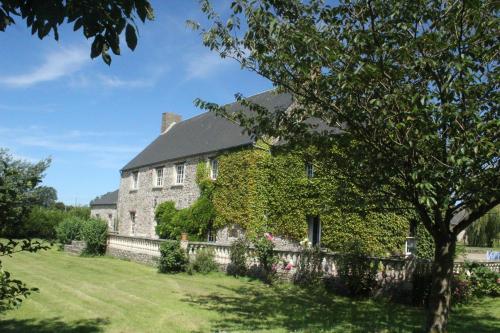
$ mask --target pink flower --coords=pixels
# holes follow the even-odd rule
[[[293,267],[294,266],[293,263],[289,262],[285,267],[284,269],[288,271],[290,271]]]
[[[267,240],[272,241],[274,240],[274,238],[272,234],[270,233],[266,233],[264,234]]]

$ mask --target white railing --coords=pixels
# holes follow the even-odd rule
[[[108,249],[122,251],[154,257],[160,257],[160,245],[164,240],[109,234],[107,243]],[[381,274],[385,277],[400,279],[403,278],[418,265],[421,269],[430,270],[432,264],[428,261],[422,260],[416,260],[411,258],[370,258],[376,261],[380,269]],[[227,266],[230,262],[230,245],[207,242],[197,242],[181,241],[181,246],[186,249],[190,259],[194,258],[200,249],[211,249],[215,255],[215,261],[222,266]],[[299,263],[301,252],[296,250],[274,250],[279,260],[278,263],[279,267],[283,267],[291,263],[294,268],[290,271],[293,272]],[[322,265],[323,269],[326,274],[336,274],[335,260],[338,254],[329,252],[324,252],[324,257]],[[500,261],[480,262],[495,272],[500,272]],[[248,265],[251,266],[258,263],[253,249],[251,248],[248,254]],[[463,267],[464,262],[456,262],[454,268],[454,272],[458,273]]]
[[[160,257],[160,245],[163,240],[146,238],[117,235],[108,235],[107,245],[108,249],[113,249],[122,251],[126,251],[139,254],[149,255],[155,257]]]

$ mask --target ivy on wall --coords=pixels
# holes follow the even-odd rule
[[[409,229],[409,224],[406,218],[399,214],[374,212],[372,207],[355,198],[362,198],[364,194],[336,173],[331,161],[322,160],[318,151],[313,148],[303,149],[292,149],[285,147],[270,149],[260,143],[257,148],[227,153],[219,157],[219,175],[214,187],[213,200],[216,216],[214,227],[219,228],[234,224],[242,226],[250,237],[268,231],[299,242],[307,236],[307,216],[319,215],[322,227],[322,245],[334,251],[348,252],[355,244],[367,254],[385,255],[402,253],[405,239]],[[314,164],[315,177],[307,178],[305,167],[306,163]]]

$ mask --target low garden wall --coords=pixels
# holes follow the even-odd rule
[[[143,263],[154,265],[160,256],[160,245],[165,240],[117,235],[108,235],[106,254],[116,257]],[[382,285],[407,281],[412,274],[416,269],[423,270],[430,270],[431,266],[431,262],[424,260],[419,260],[412,258],[375,258],[371,258],[378,263],[379,270],[378,277]],[[199,250],[205,248],[213,249],[215,256],[215,260],[222,268],[226,268],[230,261],[230,246],[226,244],[220,244],[208,242],[197,242],[181,241],[181,246],[185,248],[190,258],[194,258]],[[290,278],[293,274],[299,262],[301,252],[297,250],[274,250],[279,260],[277,268],[280,275],[284,278]],[[335,265],[336,253],[324,252],[324,256],[322,268],[326,275],[337,275],[337,270]],[[500,272],[500,261],[487,261],[481,263],[495,272]],[[458,272],[463,268],[464,262],[455,262],[454,272]],[[249,259],[248,265],[250,266],[258,264],[255,259]],[[249,253],[249,258],[254,258],[253,254]]]

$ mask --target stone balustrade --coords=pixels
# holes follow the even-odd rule
[[[160,255],[160,245],[165,240],[109,234],[107,244],[107,253],[113,256],[150,264],[155,264]],[[415,269],[430,271],[431,265],[430,261],[407,258],[369,258],[378,264],[379,278],[385,281],[401,281],[406,280]],[[195,258],[197,253],[202,249],[210,249],[214,252],[215,260],[220,266],[225,268],[230,262],[230,245],[207,242],[201,242],[181,241],[181,245],[185,248],[190,259]],[[287,264],[291,264],[292,268],[284,273],[292,275],[299,263],[301,252],[298,250],[275,250],[278,260],[278,270],[283,271]],[[322,267],[325,274],[336,275],[337,272],[335,264],[338,254],[325,251]],[[488,261],[480,263],[494,271],[500,272],[500,261]],[[248,266],[259,264],[255,257],[254,249],[250,248],[248,255]],[[457,273],[463,269],[464,262],[456,262],[454,268],[454,272]]]

